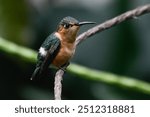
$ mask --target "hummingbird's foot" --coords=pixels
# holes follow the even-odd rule
[[[60,67],[60,69],[64,71],[65,72],[66,72],[68,65],[69,67],[70,62],[67,62],[67,63]]]

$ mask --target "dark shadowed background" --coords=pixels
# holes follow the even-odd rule
[[[149,0],[80,0],[0,0],[0,36],[17,44],[22,45],[37,50],[46,37],[56,29],[57,25],[62,18],[66,16],[70,16],[74,17],[80,21],[94,21],[98,24],[136,7],[149,3]],[[150,14],[148,14],[135,19],[124,22],[119,25],[101,33],[96,34],[95,36],[91,37],[78,46],[78,48],[72,62],[96,69],[113,73],[133,77],[150,83]],[[29,80],[36,64],[28,63],[0,52],[0,99],[53,99],[53,87],[54,77],[52,74],[49,78],[41,79],[41,81],[31,81]],[[63,87],[62,98],[65,99],[150,99],[150,95],[123,88],[119,88],[116,86],[108,85],[104,83],[85,80],[66,72],[63,82]],[[85,31],[94,25],[89,25],[81,28],[80,33]]]

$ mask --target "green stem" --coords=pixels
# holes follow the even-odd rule
[[[36,51],[33,50],[22,46],[20,46],[16,44],[4,39],[0,37],[0,50],[4,53],[8,55],[14,56],[16,58],[21,59],[28,62],[35,62],[36,60],[36,53],[37,55]]]
[[[75,64],[71,64],[69,67],[68,71],[71,73],[78,75],[78,76],[87,80],[90,80],[103,82],[107,84],[110,84],[119,86],[125,88],[127,88],[138,91],[145,93],[150,94],[150,84],[146,82],[138,80],[134,78],[123,76],[117,75],[110,73],[102,71],[100,71],[92,69],[79,65]]]
[[[150,83],[145,82],[143,81],[137,80],[137,79],[124,76],[121,76],[106,72],[102,71],[100,71],[92,69],[75,64],[70,64],[70,66],[68,68],[68,72],[78,75],[81,78],[83,78],[87,80],[91,80],[101,82],[108,84],[116,85],[121,87],[126,88],[132,89],[136,91],[139,91],[145,93],[150,94]],[[9,55],[19,58],[17,59],[21,59],[27,62],[32,62],[33,64],[36,60],[36,55],[37,55],[36,51],[33,50],[25,47],[20,46],[9,41],[4,39],[0,38],[0,51],[8,55]]]

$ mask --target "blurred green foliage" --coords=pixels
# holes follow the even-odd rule
[[[138,0],[136,1],[132,1],[128,0],[124,1],[119,0],[107,2],[97,0],[97,4],[92,3],[75,0],[68,2],[56,0],[40,0],[36,1],[34,0],[12,0],[14,1],[6,0],[0,0],[0,36],[10,40],[21,45],[30,47],[37,50],[44,39],[51,33],[55,30],[59,21],[64,17],[69,15],[75,17],[81,21],[86,20],[93,21],[100,23],[104,21],[117,15],[141,5],[149,3],[149,0],[142,1]],[[146,15],[141,17],[137,20],[131,20],[123,23],[115,27],[100,34],[95,35],[80,45],[77,50],[75,56],[72,61],[79,64],[84,65],[88,67],[119,74],[134,77],[147,82],[150,82],[150,64],[149,43],[150,31],[148,26],[149,24],[150,15]],[[35,64],[19,60],[19,59],[11,57],[9,56],[17,56],[15,55],[10,55],[0,52],[0,92],[0,99],[53,99],[53,78],[54,74],[52,73],[50,78],[41,79],[40,81],[32,82],[29,79],[34,69]],[[66,73],[63,83],[63,99],[150,99],[150,95],[145,94],[137,92],[132,90],[120,88],[114,86],[78,78],[79,77],[70,73]],[[81,33],[91,27],[89,26],[85,27],[80,29]],[[3,45],[6,46],[10,45]]]
[[[5,38],[10,40],[14,40],[16,43],[23,44],[25,39],[26,38],[22,36],[24,36],[23,33],[26,29],[25,29],[27,25],[28,20],[27,15],[27,8],[24,1],[22,0],[12,0],[14,1],[8,0],[0,0],[0,35]]]

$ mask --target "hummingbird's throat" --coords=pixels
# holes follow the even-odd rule
[[[60,37],[60,39],[69,43],[74,43],[77,35],[78,30],[73,31],[75,30],[58,30],[60,31],[56,32],[56,37],[57,35],[59,39]]]

